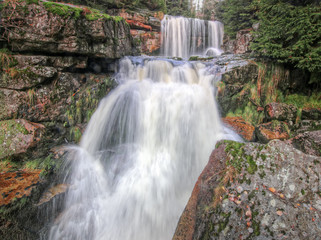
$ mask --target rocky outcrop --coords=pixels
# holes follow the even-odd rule
[[[209,162],[196,183],[191,197],[180,219],[173,240],[210,239],[270,239],[274,238],[283,239],[318,239],[321,233],[319,225],[321,220],[321,203],[320,186],[321,158],[308,155],[279,140],[274,140],[265,145],[250,143],[245,144],[226,141],[218,143],[216,148],[211,155]]]
[[[56,150],[57,145],[79,141],[83,130],[97,106],[100,99],[104,97],[116,84],[111,77],[115,70],[116,61],[122,56],[131,54],[134,45],[130,33],[129,25],[120,17],[112,17],[93,9],[71,5],[67,5],[43,1],[5,1],[1,13],[1,35],[7,38],[8,42],[0,42],[0,46],[7,47],[0,49],[1,60],[0,65],[0,233],[1,239],[39,239],[39,234],[46,230],[46,224],[59,213],[62,203],[61,199],[67,186],[59,185],[57,176],[61,169],[63,158]],[[48,192],[41,197],[46,188],[49,188]],[[47,214],[50,208],[54,214]]]
[[[230,37],[225,37],[224,42],[223,48],[225,53],[243,54],[251,52],[250,45],[250,44],[253,39],[252,31],[253,29],[251,28],[249,29],[244,29],[237,32],[236,37],[235,39],[230,39]]]
[[[161,21],[165,15],[161,12],[152,12],[145,10],[141,10],[138,12],[134,12],[127,10],[122,9],[118,11],[111,11],[111,14],[116,15],[123,17],[130,26],[131,29],[130,32],[138,49],[141,54],[155,54],[155,52],[158,52],[161,46]]]
[[[132,50],[131,40],[129,34],[129,27],[122,18],[114,18],[104,14],[90,10],[86,11],[79,7],[48,2],[39,1],[38,4],[28,4],[25,2],[18,3],[15,8],[8,6],[2,12],[2,23],[4,27],[4,37],[8,39],[9,46],[12,51],[27,52],[34,52],[50,54],[75,54],[85,56],[110,58],[114,59],[131,54]],[[12,14],[7,16],[6,10]]]

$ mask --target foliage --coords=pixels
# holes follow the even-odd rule
[[[190,17],[194,17],[195,13],[194,13],[189,9],[189,5],[188,0],[170,0],[172,1],[167,1],[166,6],[168,15],[179,16]]]
[[[270,57],[284,63],[289,63],[299,68],[307,70],[310,72],[321,72],[321,7],[316,5],[307,5],[297,6],[297,1],[293,1],[294,5],[284,0],[262,0],[256,4],[260,10],[258,15],[260,26],[258,30],[255,34],[255,40],[251,47],[261,55]]]
[[[254,32],[254,40],[250,47],[260,56],[267,57],[278,61],[311,72],[310,83],[320,83],[321,79],[320,75],[321,71],[321,10],[320,1],[316,0],[226,0],[219,3],[216,13],[217,17],[225,24],[225,31],[230,37],[234,38],[238,30],[251,27],[253,23],[258,23],[258,30]]]
[[[235,38],[237,31],[243,29],[250,28],[256,19],[255,14],[255,6],[256,5],[252,4],[253,0],[226,0],[218,3],[215,13],[216,17],[224,23],[225,27],[225,33],[232,38]]]

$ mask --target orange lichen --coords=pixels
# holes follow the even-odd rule
[[[10,204],[13,200],[18,199],[30,195],[33,188],[40,182],[40,178],[39,175],[41,172],[41,170],[34,170],[32,171],[23,171],[11,172],[1,173],[0,176],[0,206]]]
[[[242,135],[242,137],[248,141],[252,141],[254,137],[254,133],[255,127],[249,123],[244,120],[243,118],[239,117],[227,117],[222,119],[224,123],[225,123],[231,126],[238,134]]]

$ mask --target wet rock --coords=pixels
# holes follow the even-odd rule
[[[255,133],[259,141],[263,143],[267,143],[272,140],[276,139],[285,140],[290,138],[290,131],[288,127],[287,123],[274,120],[274,121],[258,125],[255,130]]]
[[[44,193],[43,194],[40,199],[38,205],[41,205],[52,200],[52,199],[58,195],[62,194],[66,192],[69,186],[70,185],[64,184],[59,184],[55,186],[54,186],[49,189]]]
[[[318,239],[321,233],[320,225],[321,217],[319,209],[321,205],[320,184],[321,158],[307,155],[290,145],[278,140],[274,140],[265,145],[250,142],[245,144],[228,141],[223,141],[217,144],[217,148],[213,152],[207,165],[200,176],[194,188],[193,193],[180,219],[173,240],[194,239],[271,239],[275,238],[290,239]]]
[[[33,123],[23,119],[16,120],[10,120],[0,121],[0,159],[11,156],[16,156],[20,154],[25,153],[31,148],[34,147],[40,141],[44,127],[43,125],[37,123]]]
[[[273,120],[285,121],[292,124],[295,123],[297,116],[297,108],[293,105],[289,105],[284,103],[280,103],[274,102],[265,106],[265,110],[264,108],[266,119],[270,121]]]
[[[288,142],[290,143],[296,148],[307,154],[321,157],[321,130],[318,131],[316,131],[306,132],[298,135],[293,138],[289,139]]]
[[[228,125],[235,131],[242,136],[245,140],[250,141],[254,141],[255,139],[255,127],[251,124],[245,121],[243,118],[239,117],[226,117],[222,119],[224,123]]]
[[[302,111],[302,119],[305,120],[321,120],[321,109],[317,108],[303,108]]]

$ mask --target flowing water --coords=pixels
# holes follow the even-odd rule
[[[179,61],[157,58],[127,57],[122,60],[116,78],[119,85],[101,101],[89,123],[79,146],[70,148],[70,156],[71,170],[66,180],[70,185],[65,202],[65,209],[55,221],[48,234],[50,240],[66,239],[81,240],[167,240],[172,238],[176,225],[192,191],[194,185],[199,175],[206,164],[216,142],[222,138],[240,140],[237,135],[222,126],[215,100],[215,92],[213,86],[219,77],[218,66],[196,62]]]
[[[222,51],[220,49],[223,43],[224,27],[222,23],[218,21],[206,21],[198,19],[187,18],[181,17],[175,17],[166,15],[162,21],[161,27],[162,31],[162,52],[164,56],[179,57],[186,58],[192,55],[203,55],[208,48],[217,49],[217,51],[213,51],[214,56],[221,55]]]

